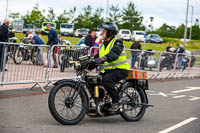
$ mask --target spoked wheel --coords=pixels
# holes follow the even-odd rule
[[[35,47],[31,50],[31,60],[33,64],[38,64],[38,60],[40,53],[39,48]]]
[[[52,115],[56,120],[62,124],[67,125],[71,125],[76,124],[81,121],[84,117],[86,113],[87,107],[87,98],[85,94],[82,90],[78,92],[76,88],[76,84],[75,83],[67,82],[66,84],[66,82],[54,86],[51,91],[49,96],[48,101],[49,109]]]
[[[17,48],[16,50],[15,48],[14,54],[14,58],[13,59],[15,64],[21,64],[24,59],[24,49],[22,48]]]
[[[144,115],[146,110],[146,107],[143,105],[147,104],[147,100],[143,90],[134,88],[136,87],[131,83],[127,83],[124,87],[124,91],[121,96],[123,97],[121,99],[123,103],[123,112],[121,114],[122,118],[126,120],[127,121],[137,121],[141,119]]]

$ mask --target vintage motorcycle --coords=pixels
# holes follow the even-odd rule
[[[152,71],[152,68],[156,68],[158,63],[154,56],[154,52],[150,49],[146,51],[142,51],[138,59],[139,59],[139,63],[138,64],[139,66],[138,67],[143,70],[146,68],[149,68],[150,71]]]
[[[21,41],[20,45],[16,45],[14,49],[14,51],[13,60],[15,64],[20,64],[24,61],[29,61],[30,59],[33,64],[37,64],[38,56],[40,52],[39,48],[36,46],[34,46],[34,47],[30,45],[31,46],[26,45],[31,43],[31,41],[26,37],[24,37]]]
[[[104,117],[117,115],[121,115],[121,117],[127,121],[137,121],[141,119],[144,115],[147,107],[152,106],[148,104],[148,98],[145,90],[148,90],[148,79],[140,80],[132,78],[128,78],[123,80],[116,83],[115,88],[119,91],[120,99],[120,103],[121,105],[119,110],[112,112],[108,110],[111,105],[111,99],[106,91],[102,85],[102,79],[101,75],[92,75],[88,74],[88,62],[91,61],[88,56],[80,57],[78,61],[70,61],[70,64],[74,64],[78,78],[74,79],[64,79],[56,82],[50,92],[48,99],[48,103],[49,109],[51,113],[55,120],[62,124],[67,125],[72,125],[76,124],[82,120],[86,114],[90,117],[94,118],[99,117]]]

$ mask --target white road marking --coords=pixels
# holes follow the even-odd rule
[[[159,132],[157,133],[168,133],[174,130],[187,124],[199,118],[193,117],[190,118],[185,120],[177,124],[166,129]]]
[[[188,96],[192,98],[188,100],[191,100],[189,101],[200,100],[200,97],[190,96]]]
[[[179,98],[186,97],[186,95],[180,95],[176,96],[171,97],[173,98]]]
[[[200,87],[186,87],[189,89],[185,89],[174,91],[170,91],[173,93],[179,93],[191,91],[198,90],[200,90]]]
[[[152,93],[156,91],[154,91],[148,90],[148,92]]]
[[[165,97],[167,97],[171,95],[177,95],[175,94],[166,94],[162,92],[157,92],[159,93],[149,94],[150,95],[159,95]]]

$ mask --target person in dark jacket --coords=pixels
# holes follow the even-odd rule
[[[170,50],[172,47],[172,43],[169,43],[167,47],[166,48],[166,52],[173,52]]]
[[[178,69],[181,70],[183,69],[183,65],[185,61],[186,61],[184,57],[185,57],[185,50],[182,44],[178,44],[180,45],[176,48],[175,53],[179,54],[178,55],[178,59],[179,61],[178,65]]]
[[[118,91],[115,88],[115,83],[116,83],[121,80],[126,78],[128,75],[129,70],[130,68],[126,58],[125,48],[122,41],[115,37],[118,31],[118,28],[116,24],[109,22],[105,22],[98,27],[98,29],[102,29],[102,33],[104,42],[100,45],[99,50],[99,54],[95,57],[94,64],[102,64],[103,62],[103,69],[102,69],[100,74],[102,75],[102,84],[107,91],[110,96],[111,96],[112,100],[112,105],[109,109],[109,111],[116,111],[120,108],[120,104],[119,100],[120,100]],[[89,69],[93,69],[93,62],[91,62],[89,66]]]
[[[132,45],[130,48],[130,49],[134,50],[130,53],[132,53],[132,59],[131,64],[131,68],[134,68],[135,64],[136,60],[137,62],[138,53],[139,51],[137,50],[141,50],[141,45],[139,41],[140,40],[136,40]]]
[[[89,49],[90,47],[95,46],[95,41],[97,37],[96,36],[96,31],[92,31],[87,37],[86,35],[85,41],[84,41],[87,47],[88,45]]]
[[[48,36],[48,40],[47,45],[48,45],[52,47],[53,45],[57,45],[58,43],[57,31],[55,29],[51,28],[51,25],[49,24],[45,25],[47,26],[47,30],[49,31]],[[52,55],[53,57],[54,64],[53,68],[57,68],[58,66],[57,67],[56,53],[56,47],[54,47]]]
[[[0,42],[8,42],[8,29],[10,21],[7,19],[5,19],[3,25],[0,26]],[[3,67],[4,53],[4,49],[3,44],[0,44],[0,71],[2,71]],[[4,70],[7,71],[7,69]]]
[[[32,43],[38,45],[44,45],[45,44],[43,40],[37,35],[29,34],[28,37],[31,41],[32,39]],[[39,49],[40,54],[38,60],[38,65],[43,65],[44,63],[43,59],[44,47],[38,47]]]

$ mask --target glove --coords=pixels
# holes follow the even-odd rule
[[[98,66],[94,61],[92,61],[88,63],[88,70],[92,70]]]
[[[97,58],[93,61],[97,64],[101,64],[105,62],[104,58]]]

